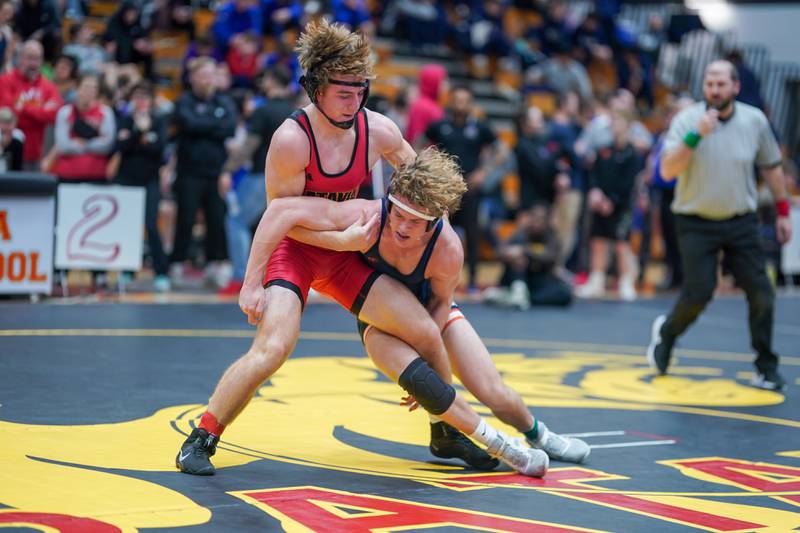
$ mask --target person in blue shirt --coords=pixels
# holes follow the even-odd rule
[[[262,13],[258,2],[254,0],[231,0],[217,11],[217,16],[212,25],[212,33],[216,41],[216,45],[224,54],[231,44],[231,40],[242,34],[251,33],[262,35]]]

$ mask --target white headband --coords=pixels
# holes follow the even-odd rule
[[[395,197],[390,193],[388,195],[388,200],[398,207],[406,212],[415,216],[423,219],[427,221],[431,221],[436,220],[436,217],[422,213],[405,204],[401,202]]]

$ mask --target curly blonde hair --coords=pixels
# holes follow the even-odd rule
[[[432,146],[419,153],[415,159],[401,166],[396,170],[391,179],[391,191],[394,196],[400,196],[423,209],[427,214],[436,217],[455,213],[459,207],[463,194],[468,190],[458,164],[453,156],[444,153]]]
[[[308,76],[314,77],[320,88],[327,84],[333,74],[361,76],[369,79],[374,78],[373,68],[374,64],[369,41],[363,34],[350,31],[347,27],[338,23],[330,23],[324,19],[309,22],[299,38],[295,48],[300,65]]]

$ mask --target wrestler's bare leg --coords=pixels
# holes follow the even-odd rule
[[[267,288],[267,303],[263,318],[258,325],[256,334],[249,350],[230,366],[222,376],[208,404],[208,412],[212,413],[222,425],[229,425],[248,404],[257,389],[282,366],[294,348],[299,335],[302,306],[297,294],[286,288],[276,285]]]
[[[498,419],[524,433],[533,427],[533,417],[517,392],[506,385],[494,364],[486,347],[468,320],[462,318],[450,324],[442,334],[450,359],[454,373],[465,387],[476,399],[489,408]]]
[[[398,281],[386,275],[381,275],[373,284],[365,300],[358,318],[382,331],[400,339],[410,346],[448,383],[452,382],[451,369],[440,331],[427,311],[410,291]]]
[[[489,453],[523,474],[537,476],[544,476],[549,463],[547,455],[540,450],[525,447],[518,442],[487,424],[460,395],[456,394],[452,404],[443,412],[437,414],[442,420],[485,445]],[[418,355],[408,344],[373,327],[366,331],[364,339],[367,351],[374,364],[388,377],[397,382],[401,382],[401,376],[408,367],[420,359]]]
[[[454,371],[464,386],[482,403],[488,407],[498,419],[512,426],[525,435],[531,445],[545,451],[551,459],[579,463],[585,461],[590,453],[590,448],[583,440],[559,435],[553,432],[543,423],[532,416],[519,394],[505,383],[495,366],[485,345],[467,319],[459,319],[452,322],[442,333]]]

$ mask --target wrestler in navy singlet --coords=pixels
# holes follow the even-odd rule
[[[425,278],[425,272],[433,251],[434,247],[443,228],[444,221],[440,219],[437,224],[431,237],[415,269],[409,274],[404,274],[388,263],[380,255],[379,248],[382,235],[388,216],[387,199],[383,197],[381,211],[381,224],[377,239],[373,246],[367,251],[362,254],[368,264],[378,272],[388,275],[404,284],[418,299],[426,307],[432,296],[430,281]],[[362,337],[368,325],[358,320],[359,331]]]

